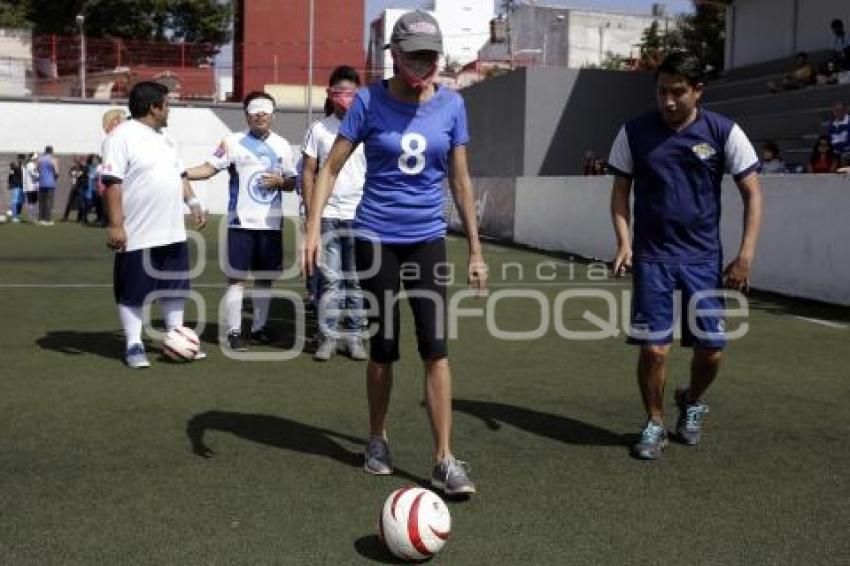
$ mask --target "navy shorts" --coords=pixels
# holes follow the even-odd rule
[[[677,313],[681,322],[681,345],[687,347],[694,346],[710,348],[723,348],[726,343],[724,332],[724,315],[725,302],[722,294],[722,264],[718,261],[688,264],[645,261],[635,260],[633,272],[634,295],[632,302],[631,325],[627,342],[632,344],[645,345],[664,345],[672,343]],[[716,311],[712,313],[703,313],[707,310]]]
[[[115,254],[113,281],[115,299],[118,304],[131,307],[142,307],[149,294],[156,291],[183,292],[187,295],[190,288],[189,273],[189,255],[186,241],[162,246]],[[145,262],[145,254],[150,258]],[[146,262],[150,269],[146,269]]]
[[[237,228],[228,228],[227,253],[229,269],[239,272],[261,271],[266,272],[283,273],[282,230],[253,230]]]

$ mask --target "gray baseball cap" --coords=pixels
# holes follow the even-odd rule
[[[398,19],[393,28],[390,43],[404,52],[423,51],[435,51],[442,54],[443,48],[442,34],[437,20],[429,14],[420,10],[405,13]]]

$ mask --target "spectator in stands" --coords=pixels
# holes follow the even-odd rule
[[[789,90],[794,90],[808,86],[814,83],[816,79],[814,69],[809,61],[808,52],[799,52],[796,57],[794,67],[790,74],[785,77],[779,85],[772,81],[767,84],[768,88],[773,92],[777,92],[782,89]]]
[[[591,169],[589,174],[593,176],[601,176],[607,174],[607,166],[604,160],[600,157],[596,157],[593,161],[591,165]]]
[[[850,39],[847,38],[844,27],[844,22],[840,19],[834,19],[831,23],[831,27],[833,34],[833,50],[832,59],[838,64],[839,68],[846,70],[850,70]]]
[[[772,141],[766,141],[762,146],[762,173],[769,174],[783,174],[788,173],[788,168],[785,162],[781,159],[778,145]]]
[[[813,149],[807,168],[808,173],[833,173],[837,171],[839,164],[839,160],[834,152],[828,136],[820,136],[817,141]]]
[[[841,101],[836,101],[832,106],[833,121],[830,124],[828,133],[833,150],[842,162],[850,160],[850,116],[847,111],[845,104]]]

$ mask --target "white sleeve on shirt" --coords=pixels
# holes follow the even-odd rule
[[[724,149],[727,167],[727,171],[734,176],[737,176],[748,171],[758,166],[759,160],[756,151],[744,132],[736,123],[731,130]]]
[[[631,151],[625,126],[622,126],[612,146],[608,161],[609,165],[621,173],[631,175],[634,173],[634,165]]]
[[[117,131],[107,136],[103,143],[102,150],[102,169],[105,176],[113,177],[120,180],[124,179],[128,162],[127,144],[124,138]]]
[[[315,122],[309,129],[304,140],[302,152],[311,158],[318,159],[318,149],[317,136],[315,130],[320,126],[319,122]]]

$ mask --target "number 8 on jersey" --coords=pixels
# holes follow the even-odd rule
[[[398,161],[399,168],[405,175],[418,175],[424,170],[426,162],[424,155],[427,147],[427,140],[422,134],[416,133],[406,133],[401,139],[401,147],[403,152]]]

